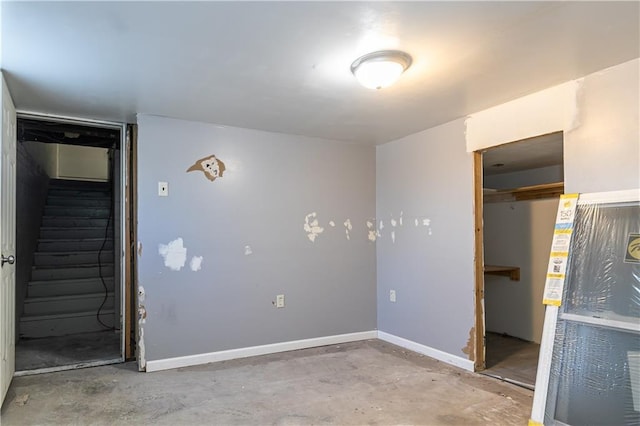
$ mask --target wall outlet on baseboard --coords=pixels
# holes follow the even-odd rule
[[[276,307],[279,308],[284,308],[285,306],[285,295],[283,294],[281,294],[276,296]]]
[[[390,290],[389,294],[389,298],[390,302],[396,302],[396,291],[394,290]]]

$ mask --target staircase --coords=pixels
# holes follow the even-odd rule
[[[110,226],[105,242],[105,233],[109,218],[111,200],[109,183],[51,179],[38,244],[19,328],[20,338],[39,338],[105,330],[106,328],[97,321],[97,312],[105,298],[105,290],[100,274],[100,270],[107,288],[107,300],[100,312],[100,320],[109,327],[114,325],[114,273],[113,230]],[[102,251],[100,255],[101,268],[97,260],[102,246]]]

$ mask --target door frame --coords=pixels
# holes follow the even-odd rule
[[[116,129],[120,131],[119,176],[119,205],[118,212],[120,216],[120,225],[118,231],[120,242],[120,250],[119,271],[115,271],[119,276],[120,305],[118,323],[121,331],[120,338],[120,354],[119,361],[123,362],[132,357],[133,351],[130,336],[134,336],[130,319],[132,313],[129,301],[131,296],[132,284],[126,272],[131,268],[130,262],[131,258],[130,252],[132,245],[130,238],[129,229],[135,226],[129,213],[129,208],[131,184],[130,156],[133,134],[129,137],[128,127],[127,123],[66,116],[21,110],[16,110],[16,119],[23,118],[105,128]],[[82,363],[82,367],[103,365],[112,361],[97,361],[90,363]],[[48,368],[46,372],[78,368],[76,365],[69,367],[58,367]]]
[[[484,237],[483,220],[484,210],[483,205],[484,201],[483,192],[483,156],[482,151],[473,151],[473,157],[474,179],[474,227],[475,239],[474,252],[475,286],[474,290],[475,300],[475,329],[473,358],[475,371],[483,371],[486,367],[485,327],[484,296],[485,287],[484,276]]]

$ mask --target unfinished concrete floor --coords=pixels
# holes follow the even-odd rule
[[[16,371],[20,372],[100,361],[117,359],[121,358],[120,343],[120,333],[108,330],[99,332],[77,334],[66,336],[19,340],[16,346]]]
[[[137,373],[135,364],[130,363],[14,378],[1,412],[3,425],[40,424],[155,424],[188,425],[216,424],[221,425],[297,425],[320,424],[355,425],[365,424],[466,425],[525,425],[529,417],[533,393],[523,388],[456,368],[378,340],[371,340],[216,363],[153,373]]]
[[[540,346],[541,345],[514,337],[496,333],[486,332],[486,368],[483,373],[493,377],[505,380],[527,387],[534,390]]]

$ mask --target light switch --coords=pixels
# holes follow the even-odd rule
[[[168,182],[158,182],[158,195],[161,196],[168,196]]]

